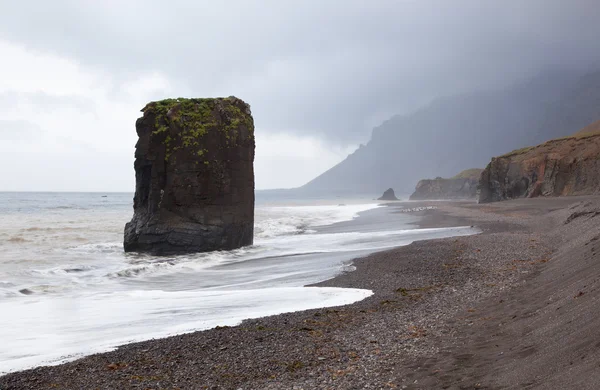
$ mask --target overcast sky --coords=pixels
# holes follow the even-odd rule
[[[252,1],[154,0],[85,0],[21,1],[0,0],[0,190],[134,191],[133,153],[136,137],[134,123],[146,102],[167,97],[238,96],[251,104],[256,126],[256,188],[298,187],[340,161],[360,144],[368,141],[372,127],[394,114],[406,113],[439,96],[506,85],[549,68],[591,68],[600,64],[600,23],[596,22],[600,9],[599,0],[432,1],[274,0]]]

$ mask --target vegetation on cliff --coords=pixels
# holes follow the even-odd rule
[[[246,105],[239,99],[232,96],[225,98],[172,98],[148,103],[141,111],[146,115],[154,117],[154,128],[153,135],[164,137],[163,142],[166,147],[165,159],[169,160],[173,153],[183,148],[192,149],[193,153],[200,157],[206,154],[207,150],[202,145],[202,138],[211,131],[218,131],[222,133],[228,145],[236,145],[239,140],[239,126],[244,126],[248,133],[249,137],[254,137],[254,126],[253,119],[249,112],[242,108]]]
[[[463,171],[456,175],[451,178],[452,179],[475,179],[479,180],[480,175],[483,171],[483,169],[477,168],[472,168]]]
[[[524,147],[499,156],[498,158],[506,158],[526,155],[528,152],[537,150],[538,149],[545,150],[543,149],[554,144],[560,144],[564,141],[573,140],[583,140],[595,137],[600,135],[600,121],[597,121],[575,133],[571,135],[559,138],[549,140],[539,145],[533,146]]]

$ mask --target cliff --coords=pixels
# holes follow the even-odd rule
[[[524,197],[580,195],[595,194],[600,192],[600,122],[596,122],[571,136],[549,141],[537,146],[520,149],[493,159],[481,175],[479,203],[484,203]]]
[[[427,200],[450,199],[472,199],[476,198],[479,178],[483,169],[468,169],[451,178],[441,178],[420,180],[417,185],[414,193],[410,196],[410,200]]]
[[[136,189],[134,200],[134,217],[125,227],[124,242],[124,251],[138,251],[161,255],[166,254],[232,249],[253,244],[254,204],[254,181],[253,164],[255,147],[254,136],[254,125],[249,106],[237,97],[210,99],[169,99],[150,103],[142,110],[143,116],[136,121],[136,129],[139,139],[136,145],[135,158]]]

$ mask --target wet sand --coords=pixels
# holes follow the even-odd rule
[[[356,270],[319,284],[323,286],[366,288],[374,291],[374,295],[360,302],[342,307],[304,311],[245,321],[240,325],[127,345],[115,351],[91,356],[56,367],[42,367],[0,377],[0,389],[359,389],[367,388],[430,389],[516,388],[569,389],[600,389],[600,319],[597,315],[600,297],[600,197],[573,198],[519,200],[483,205],[466,202],[411,202],[409,207],[434,205],[439,209],[417,212],[422,227],[438,227],[475,225],[483,231],[480,235],[418,242],[356,260]]]

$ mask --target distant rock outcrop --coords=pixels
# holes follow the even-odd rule
[[[520,149],[499,157],[493,158],[481,176],[479,202],[484,203],[524,197],[580,195],[595,194],[600,192],[600,122],[596,122],[570,137],[552,140],[537,146]]]
[[[253,119],[248,105],[237,97],[208,99],[170,99],[150,103],[142,110],[144,115],[136,121],[136,128],[139,139],[136,145],[135,159],[136,185],[133,220],[125,225],[124,246],[125,251],[138,251],[161,255],[168,254],[231,249],[253,244],[254,204],[254,181],[253,164],[255,148]]]
[[[428,200],[451,199],[472,199],[476,198],[478,184],[482,169],[468,169],[451,178],[443,178],[439,177],[435,179],[427,179],[419,181],[417,185],[414,193],[410,196],[410,200]]]
[[[389,201],[398,200],[398,199],[395,195],[394,190],[391,188],[390,188],[386,190],[381,197],[376,200],[384,200]]]

